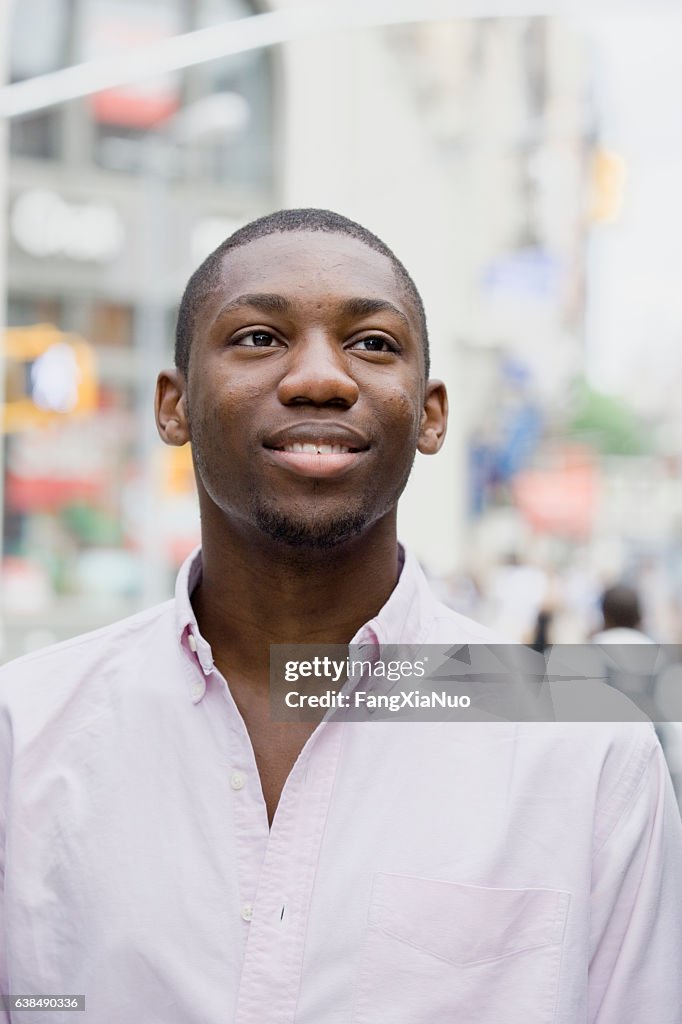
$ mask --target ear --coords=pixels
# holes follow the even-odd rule
[[[444,383],[438,380],[429,380],[426,385],[423,409],[417,447],[420,452],[427,455],[436,454],[442,446],[446,435],[448,412],[448,404],[447,393]]]
[[[166,444],[174,446],[182,446],[189,441],[189,431],[186,412],[186,382],[183,374],[178,369],[168,369],[160,372],[157,381],[155,397],[155,414],[157,429],[161,438]]]

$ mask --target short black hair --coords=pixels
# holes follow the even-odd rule
[[[641,622],[641,610],[638,593],[635,589],[623,583],[618,583],[606,589],[601,597],[601,607],[605,625],[609,628],[622,628],[637,629]]]
[[[227,253],[265,236],[292,231],[324,232],[347,235],[358,240],[389,259],[417,312],[424,351],[425,376],[428,380],[430,365],[428,333],[424,306],[417,287],[403,264],[383,241],[363,226],[337,213],[325,209],[303,208],[277,211],[250,222],[236,231],[219,245],[203,262],[190,278],[183,294],[178,313],[175,343],[175,365],[187,376],[192,340],[198,312],[203,301],[218,284],[223,258]]]

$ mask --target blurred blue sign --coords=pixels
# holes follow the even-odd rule
[[[562,266],[558,258],[541,247],[528,247],[516,251],[492,262],[483,272],[481,278],[481,288],[490,298],[501,299],[518,299],[544,302],[554,299],[558,294],[561,286]]]

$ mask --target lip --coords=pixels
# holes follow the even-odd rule
[[[369,443],[366,437],[355,428],[332,421],[303,421],[280,428],[268,436],[263,443],[265,448],[285,454],[303,455],[308,453],[281,452],[285,447],[297,444],[308,444],[341,446],[352,450],[349,454],[360,454],[369,448]],[[323,458],[332,459],[345,457],[345,455],[311,455],[310,458]]]
[[[344,475],[358,465],[366,455],[370,447],[367,438],[355,428],[334,421],[302,421],[281,428],[268,436],[263,443],[269,461],[275,465],[301,477],[316,479],[332,479]],[[352,449],[348,452],[328,454],[288,451],[284,448],[302,444],[331,445]]]
[[[367,455],[367,450],[356,451],[336,454],[318,454],[295,452],[266,448],[268,460],[298,476],[321,479],[327,479],[342,476],[355,467]]]

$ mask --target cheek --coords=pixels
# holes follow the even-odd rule
[[[398,440],[414,440],[415,445],[421,421],[422,410],[415,398],[413,391],[402,388],[395,388],[389,394],[384,394],[379,417],[382,426],[387,434],[386,441],[390,444]]]
[[[203,374],[190,394],[189,411],[190,421],[194,423],[195,430],[218,429],[223,430],[229,426],[245,426],[253,417],[253,412],[257,408],[255,401],[261,397],[261,389],[251,381],[241,381],[235,377],[226,379],[217,375],[211,377],[208,371]]]

